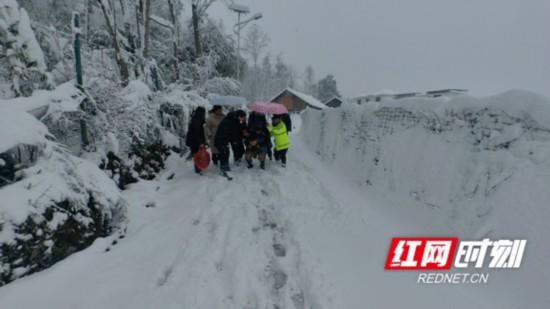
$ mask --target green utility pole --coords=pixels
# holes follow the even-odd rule
[[[78,13],[74,11],[73,16],[73,22],[74,44],[74,53],[75,61],[76,77],[77,87],[82,89],[83,85],[82,60],[81,62],[81,40],[80,17]]]

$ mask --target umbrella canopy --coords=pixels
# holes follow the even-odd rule
[[[288,112],[287,108],[282,104],[267,102],[256,102],[248,104],[248,108],[253,111],[264,114],[287,114]]]
[[[231,106],[239,107],[246,104],[247,100],[245,98],[236,96],[217,96],[212,99],[211,102],[212,105]]]

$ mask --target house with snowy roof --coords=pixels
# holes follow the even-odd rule
[[[271,102],[277,103],[285,105],[290,112],[299,112],[304,110],[307,108],[320,109],[318,110],[327,108],[327,106],[312,96],[298,91],[291,88],[287,87],[273,98]]]
[[[443,89],[439,90],[435,90],[423,92],[412,92],[402,93],[384,92],[382,93],[365,95],[351,99],[351,101],[360,104],[368,103],[373,102],[379,102],[389,100],[395,100],[418,97],[430,98],[447,97],[453,97],[458,96],[467,95],[468,91],[467,89]]]
[[[440,89],[442,90],[437,90],[427,91],[424,96],[431,97],[435,97],[433,98],[445,96],[448,97],[453,97],[458,96],[465,95],[469,92],[468,91],[467,89]]]

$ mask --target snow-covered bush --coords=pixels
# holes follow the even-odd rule
[[[104,237],[123,227],[125,218],[126,204],[115,184],[92,163],[73,156],[64,147],[53,141],[45,125],[41,123],[29,114],[21,110],[13,101],[0,103],[0,286],[20,277],[48,267],[67,256],[90,245],[98,237]]]
[[[240,85],[236,79],[219,77],[215,77],[207,81],[206,81],[201,90],[209,94],[215,94],[223,96],[238,96],[240,93]]]
[[[465,97],[450,100],[426,99],[405,99],[364,106],[348,106],[338,110],[309,111],[304,114],[304,122],[301,133],[309,147],[327,161],[336,164],[340,170],[359,182],[389,195],[403,195],[429,207],[447,219],[448,224],[458,235],[479,237],[493,233],[503,232],[514,233],[516,225],[522,236],[526,228],[535,231],[543,228],[550,215],[545,201],[550,200],[550,192],[546,187],[550,179],[550,100],[531,93],[519,91],[511,91],[498,96],[480,99]],[[522,222],[513,222],[514,218],[521,218]]]
[[[162,127],[166,130],[163,134],[163,141],[169,145],[181,148],[185,147],[182,142],[187,132],[187,129],[192,111],[198,106],[209,107],[209,102],[194,91],[184,91],[180,85],[173,85],[165,91],[155,96],[154,100],[159,106],[159,114]]]
[[[177,85],[173,85],[162,91],[153,93],[144,82],[132,81],[128,86],[121,90],[111,89],[112,92],[101,92],[97,89],[109,89],[108,86],[101,88],[95,88],[95,103],[97,107],[97,115],[93,117],[90,127],[91,134],[96,152],[86,155],[94,157],[96,162],[115,180],[121,189],[141,178],[149,180],[154,178],[164,167],[164,162],[171,152],[181,152],[184,148],[183,142],[187,129],[189,118],[192,111],[196,106],[205,106],[209,103],[194,92],[184,91]]]

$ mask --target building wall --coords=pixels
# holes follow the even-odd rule
[[[291,94],[285,93],[285,94],[276,99],[275,102],[281,104],[285,105],[285,106],[289,111],[290,112],[298,112],[304,110],[307,106],[305,102]]]

